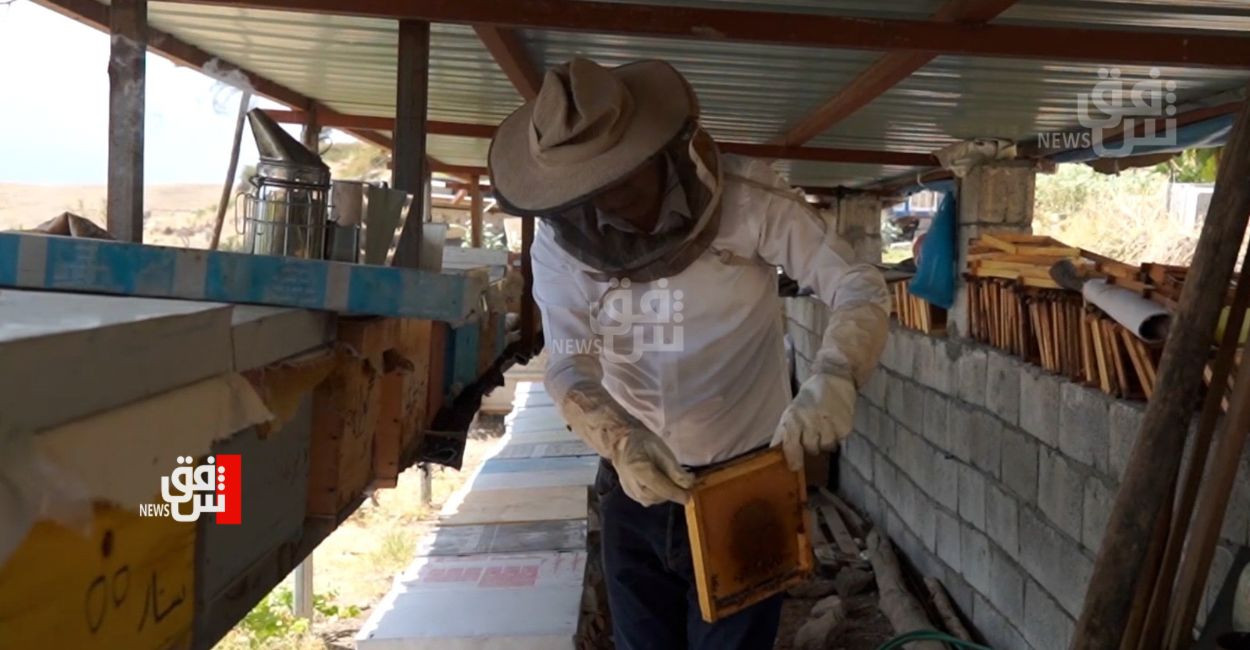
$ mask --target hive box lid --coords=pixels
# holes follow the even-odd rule
[[[420,270],[250,254],[164,247],[130,243],[32,234],[0,233],[0,286],[295,307],[356,314],[421,318],[451,322],[463,320],[473,309],[489,278],[481,269],[458,273],[433,273]]]

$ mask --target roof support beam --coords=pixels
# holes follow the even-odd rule
[[[718,141],[718,147],[726,153],[762,158],[904,166],[931,166],[937,164],[936,159],[930,154],[837,148],[795,147],[762,144]],[[321,125],[332,127],[349,127],[388,130],[394,128],[394,121],[390,118],[333,113],[317,115]],[[427,122],[428,134],[486,138],[493,137],[495,127],[489,125],[467,124],[432,120]],[[304,113],[297,111],[281,111],[269,110],[269,115],[279,122],[301,123],[305,120]]]
[[[107,230],[118,241],[141,243],[143,239],[145,95],[146,77],[145,60],[147,37],[147,0],[114,0],[110,15],[111,49],[108,70],[110,91],[109,96],[108,166],[107,173]]]
[[[396,116],[394,128],[394,137],[392,186],[397,189],[412,193],[414,197],[397,242],[393,260],[394,266],[417,267],[425,219],[425,193],[428,187],[429,171],[426,164],[426,130],[430,45],[430,23],[416,20],[400,20],[398,28],[396,99]]]
[[[487,25],[475,25],[474,29],[478,37],[524,100],[529,101],[535,98],[541,86],[542,76],[537,68],[529,58],[516,32],[510,29]]]
[[[793,146],[802,145],[860,109],[935,58],[933,53],[897,51],[885,54],[860,73],[824,103],[789,127],[787,131],[773,140],[774,144]],[[933,21],[976,23],[988,21],[1012,5],[1017,0],[948,0],[932,17]]]
[[[399,3],[388,0],[182,0],[170,0],[183,3],[362,16],[506,27],[594,32],[718,41],[734,41],[823,48],[892,51],[897,50],[957,55],[1151,64],[1204,65],[1244,68],[1250,66],[1250,38],[1222,33],[1153,31],[1149,32],[1085,28],[1015,25],[972,25],[921,20],[881,19],[729,9],[615,3],[586,0],[519,0],[511,3],[494,0],[427,0]]]

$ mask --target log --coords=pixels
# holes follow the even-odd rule
[[[1237,356],[1239,336],[1250,296],[1250,249],[1243,261],[1224,336],[1214,360],[1205,370],[1209,369],[1209,385],[1204,401],[1189,462],[1183,471],[1175,507],[1176,512],[1192,512],[1205,469],[1215,427],[1221,412],[1227,409],[1225,397]],[[1179,517],[1172,520],[1146,615],[1142,624],[1141,638],[1161,638],[1171,602],[1171,591],[1190,521],[1188,517]],[[1131,626],[1128,633],[1135,632]]]
[[[971,635],[958,615],[941,582],[934,577],[925,577],[924,582],[930,594],[933,603],[942,618],[942,622],[949,634],[959,639],[967,641],[973,641]]]
[[[869,534],[867,542],[869,558],[872,564],[879,594],[879,607],[890,623],[895,633],[899,635],[919,630],[932,630],[935,626],[929,619],[923,608],[906,587],[898,560],[890,541],[876,530]],[[943,650],[943,645],[935,640],[909,644],[910,650]]]
[[[835,506],[844,519],[843,520],[854,535],[862,539],[866,536],[868,526],[862,517],[839,497],[835,494],[824,487],[819,487],[819,494]]]
[[[1250,175],[1250,102],[1241,106],[1234,128],[1224,149],[1212,200],[1158,369],[1154,400],[1150,400],[1103,539],[1072,645],[1075,650],[1099,650],[1116,647],[1124,633],[1133,597],[1132,585],[1141,572],[1160,508],[1171,506],[1171,486],[1178,473],[1186,436],[1176,434],[1185,431],[1201,386],[1201,377],[1226,292],[1209,289],[1228,286],[1250,214],[1250,185],[1244,182]]]

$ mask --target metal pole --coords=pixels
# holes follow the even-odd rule
[[[220,237],[226,212],[234,185],[240,151],[244,123],[251,97],[251,91],[244,89],[241,95],[237,114],[232,148],[226,176],[218,206],[213,232],[210,243],[210,250],[218,250]]]
[[[296,618],[312,619],[314,614],[314,580],[313,555],[311,552],[297,567],[294,573],[294,614]]]

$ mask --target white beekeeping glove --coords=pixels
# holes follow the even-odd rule
[[[620,479],[621,486],[627,495],[642,505],[649,506],[669,501],[686,503],[688,490],[694,485],[694,475],[683,468],[664,441],[621,407],[598,382],[584,381],[571,386],[560,403],[561,413],[571,428],[601,455],[612,463]]]
[[[848,305],[839,305],[830,313],[830,322],[823,336],[822,345],[812,366],[812,375],[801,385],[797,395],[787,407],[773,436],[772,446],[781,446],[791,469],[798,472],[802,467],[805,455],[831,450],[850,434],[852,427],[857,390],[870,376],[882,352],[888,332],[888,317],[882,307],[869,301]]]

